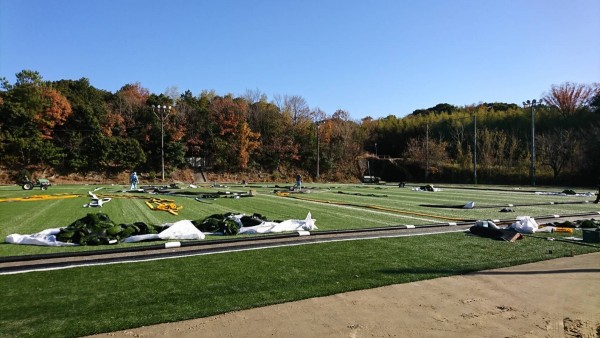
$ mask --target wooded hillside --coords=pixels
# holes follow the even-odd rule
[[[44,81],[38,71],[24,70],[16,75],[15,83],[2,78],[0,98],[0,167],[6,176],[16,180],[22,171],[40,168],[62,174],[98,172],[109,175],[135,170],[156,178],[161,175],[163,154],[166,177],[175,169],[185,167],[219,173],[259,173],[275,178],[301,172],[310,179],[333,180],[357,180],[369,170],[387,180],[444,181],[488,183],[529,183],[531,167],[531,109],[535,117],[535,165],[537,182],[594,185],[600,176],[600,92],[598,84],[581,84],[565,83],[552,86],[544,96],[543,104],[483,103],[459,107],[443,103],[428,109],[420,109],[404,117],[366,118],[354,122],[346,111],[338,110],[330,114],[309,106],[302,96],[277,96],[270,100],[260,91],[247,91],[243,96],[219,95],[213,91],[203,91],[196,96],[188,90],[182,93],[172,90],[162,94],[151,93],[138,83],[127,84],[114,93],[92,87],[88,79]]]

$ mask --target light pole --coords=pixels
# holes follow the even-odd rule
[[[477,143],[476,145],[477,137],[477,120],[476,115],[477,117],[477,113],[475,110],[473,114],[474,120],[474,128],[473,149],[473,183],[477,185],[477,172],[476,168],[477,158]]]
[[[374,143],[376,156],[378,159],[378,153],[377,142]]]
[[[320,120],[315,122],[317,127],[317,163],[316,174],[316,178],[319,179],[320,174],[319,170],[320,162],[320,135],[319,130],[320,124],[324,122],[323,120]]]
[[[164,181],[164,126],[164,122],[170,113],[172,107],[170,106],[162,105],[164,106],[159,105],[155,106],[156,105],[152,105],[152,110],[155,115],[160,119],[161,125],[161,153],[162,175],[162,181]],[[159,112],[160,116],[156,113]]]
[[[535,122],[534,124],[535,118],[535,107],[541,105],[543,102],[543,100],[536,101],[536,99],[531,100],[533,101],[528,100],[523,103],[524,108],[531,107],[531,152],[530,150],[531,156],[530,172],[531,184],[533,186],[535,186]]]
[[[425,178],[426,182],[428,181],[429,163],[429,141],[428,143],[429,135],[429,122],[427,122],[426,127],[426,163]]]

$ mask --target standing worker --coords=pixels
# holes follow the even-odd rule
[[[302,179],[300,174],[297,174],[296,177],[296,184],[295,186],[299,189],[297,190],[301,190],[301,187]]]
[[[138,182],[139,182],[138,177],[135,171],[131,173],[130,180],[131,185],[130,190],[137,190],[137,186]]]

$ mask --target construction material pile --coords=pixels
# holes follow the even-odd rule
[[[230,213],[222,214],[215,214],[201,220],[193,221],[185,220],[159,225],[148,224],[143,222],[136,222],[132,224],[116,224],[104,213],[90,214],[75,221],[67,227],[47,229],[37,233],[24,235],[18,234],[7,235],[5,243],[51,246],[88,245],[98,245],[159,240],[201,240],[205,238],[204,233],[216,235],[259,234],[297,231],[302,232],[316,230],[315,220],[309,212],[304,220],[290,219],[282,221],[267,221],[265,217],[257,213],[251,216]]]
[[[178,215],[178,212],[184,207],[182,206],[177,206],[174,202],[173,200],[155,198],[151,198],[150,201],[145,201],[146,204],[151,210],[166,211],[174,215]]]
[[[136,235],[156,234],[163,230],[163,227],[141,222],[136,222],[132,224],[116,224],[104,213],[91,213],[77,220],[68,226],[60,229],[60,232],[56,235],[56,239],[61,242],[83,245],[95,245],[114,244],[119,242],[128,237]]]
[[[220,232],[226,235],[234,235],[238,234],[240,229],[242,226],[247,227],[260,225],[268,219],[261,215],[256,213],[251,216],[244,215],[238,216],[232,213],[227,213],[223,214],[214,214],[209,216],[202,220],[196,220],[191,223],[202,232]]]
[[[545,226],[550,226],[566,228],[572,228],[593,229],[600,228],[600,220],[598,220],[591,218],[593,219],[579,220],[572,221],[554,222],[550,222],[543,225]]]

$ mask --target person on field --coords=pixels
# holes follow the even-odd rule
[[[296,177],[296,181],[295,188],[298,188],[296,189],[301,190],[302,179],[300,174],[297,174]]]
[[[594,202],[594,203],[598,204],[600,201],[600,179],[598,182],[598,191],[596,199]]]
[[[139,181],[138,177],[135,171],[131,173],[130,180],[130,184],[131,182],[130,190],[135,190],[137,189],[137,185]]]

